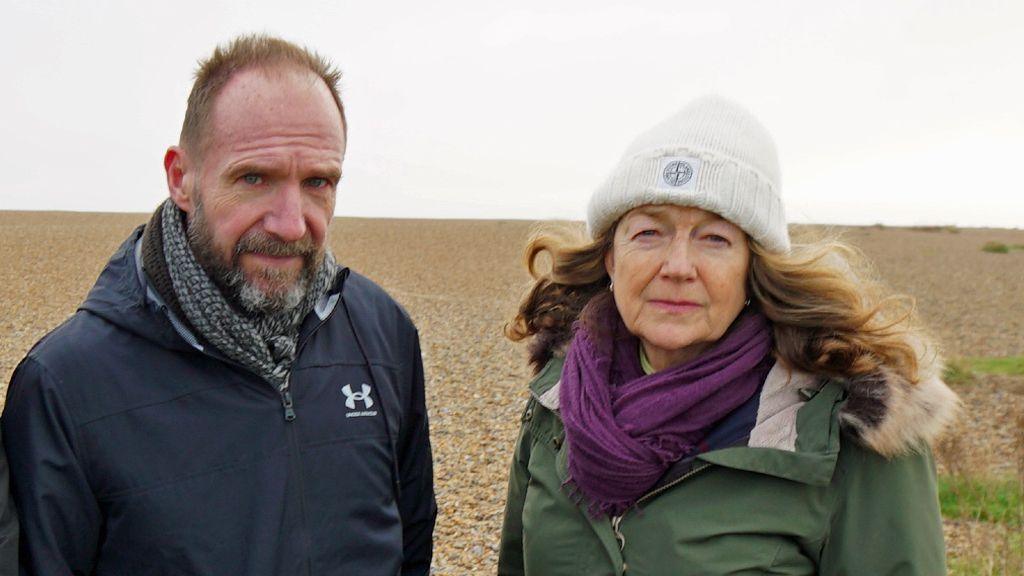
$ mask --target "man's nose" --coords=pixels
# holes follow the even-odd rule
[[[306,235],[307,229],[303,209],[303,199],[299,185],[290,183],[283,185],[275,191],[271,208],[264,217],[264,229],[268,232],[287,242],[292,242],[300,240]]]
[[[696,276],[696,270],[694,258],[694,249],[688,239],[677,239],[670,243],[666,249],[660,271],[663,275],[681,279],[689,279]]]

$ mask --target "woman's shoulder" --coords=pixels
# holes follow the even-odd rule
[[[555,412],[559,411],[559,390],[561,382],[561,375],[564,363],[564,356],[554,355],[547,362],[534,376],[530,381],[528,385],[531,397],[537,404],[550,411]]]
[[[938,368],[922,371],[923,377],[917,383],[909,381],[894,371],[884,369],[862,376],[838,378],[809,374],[792,369],[773,370],[766,385],[766,392],[774,390],[778,396],[788,395],[795,399],[812,388],[823,388],[829,381],[843,390],[836,415],[842,432],[862,447],[887,459],[919,452],[932,446],[945,429],[956,419],[961,407],[960,398],[940,379]],[[769,387],[773,376],[782,382]]]
[[[893,371],[881,370],[872,374],[840,381],[846,392],[846,400],[839,413],[840,422],[844,430],[861,444],[885,458],[894,458],[928,449],[957,416],[961,407],[960,398],[940,379],[937,369],[924,372],[919,382],[910,382]]]

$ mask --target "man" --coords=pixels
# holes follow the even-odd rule
[[[1,428],[11,467],[12,491],[22,525],[21,574],[387,575],[428,573],[436,511],[418,335],[405,312],[372,282],[336,264],[326,244],[346,145],[345,119],[336,84],[340,75],[320,57],[277,38],[253,36],[238,38],[201,63],[190,98],[179,145],[168,149],[164,161],[170,197],[115,253],[78,313],[31,349],[11,379]]]

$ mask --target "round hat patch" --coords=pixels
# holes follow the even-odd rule
[[[675,160],[668,163],[663,170],[663,174],[664,182],[670,186],[675,187],[685,186],[691,179],[693,175],[693,169],[688,162],[681,160]]]

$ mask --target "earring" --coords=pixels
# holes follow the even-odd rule
[[[612,279],[609,283],[608,289],[610,292],[614,292],[614,282]]]
[[[751,301],[748,297],[748,299],[746,299],[744,306],[748,308],[751,302]]]

